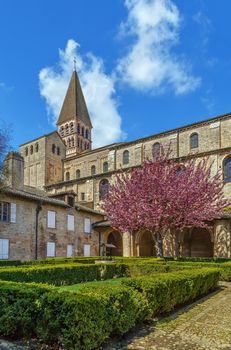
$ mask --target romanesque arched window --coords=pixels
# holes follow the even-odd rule
[[[129,164],[129,151],[127,150],[126,149],[123,153],[123,163],[124,165]]]
[[[81,135],[84,137],[85,128],[83,126],[81,130]]]
[[[225,158],[223,162],[223,167],[224,177],[224,181],[227,182],[231,182],[231,157],[227,157],[229,158]]]
[[[67,123],[65,126],[65,134],[68,135],[69,133],[69,125]]]
[[[63,125],[60,129],[60,134],[63,138],[64,134],[64,129]]]
[[[97,166],[93,165],[91,167],[91,175],[95,175],[96,173],[96,167]]]
[[[153,158],[155,158],[159,156],[160,154],[160,144],[161,143],[157,142],[153,144],[153,149],[152,150],[153,154]]]
[[[32,156],[33,152],[33,145],[31,145],[30,148],[30,153]]]
[[[57,155],[60,155],[60,149],[61,148],[57,147]]]
[[[28,147],[26,147],[25,150],[25,156],[28,156]]]
[[[103,172],[108,172],[108,162],[104,162],[103,165]]]
[[[99,196],[100,200],[104,198],[108,193],[109,189],[109,181],[106,179],[102,179],[99,184]]]
[[[69,181],[70,179],[70,173],[68,172],[66,172],[66,181]]]
[[[35,152],[38,152],[39,148],[39,144],[37,143],[36,142],[35,148]]]
[[[85,134],[87,140],[89,136],[89,132],[87,128],[86,130],[86,133]]]
[[[79,169],[77,169],[76,172],[76,179],[79,179],[81,175],[81,173]]]
[[[190,135],[190,149],[193,149],[198,148],[199,144],[199,137],[197,133],[194,133]]]
[[[52,144],[52,152],[54,155],[56,151],[56,147],[55,144]]]

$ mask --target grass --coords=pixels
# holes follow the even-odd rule
[[[123,278],[113,278],[115,279],[111,279],[100,281],[95,281],[91,282],[81,283],[59,287],[58,288],[60,292],[67,291],[76,293],[80,292],[82,287],[86,287],[87,286],[92,287],[96,286],[100,284],[101,286],[103,285],[107,286],[108,285],[120,285]]]

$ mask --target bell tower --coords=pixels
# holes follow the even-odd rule
[[[88,111],[85,100],[79,80],[76,70],[74,69],[67,91],[60,113],[57,123],[58,131],[61,137],[66,145],[66,155],[67,157],[79,154],[86,150],[90,150],[92,142],[91,137],[92,126]]]

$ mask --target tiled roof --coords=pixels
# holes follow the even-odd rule
[[[74,71],[71,78],[65,98],[63,103],[57,124],[58,125],[75,118],[78,117],[82,122],[90,127],[92,127],[91,121],[89,115],[86,104],[85,100],[79,80],[76,71]]]
[[[39,201],[56,205],[67,207],[70,207],[64,201],[57,199],[51,198],[47,196],[46,192],[33,188],[26,186],[25,186],[23,190],[16,189],[12,188],[9,187],[3,190],[3,194],[4,193],[17,196],[20,197],[31,200]]]

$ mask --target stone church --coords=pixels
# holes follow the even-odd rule
[[[95,215],[95,219],[91,226],[98,240],[90,243],[95,246],[94,253],[130,256],[155,256],[154,240],[150,232],[140,232],[136,234],[131,234],[127,232],[115,232],[101,212],[101,200],[107,191],[109,184],[117,170],[140,166],[144,159],[159,151],[161,144],[170,144],[172,157],[176,158],[190,155],[194,157],[208,157],[213,163],[213,174],[222,168],[225,195],[231,199],[231,114],[222,115],[207,120],[160,133],[132,141],[116,143],[96,149],[92,149],[92,124],[77,73],[74,71],[71,78],[57,123],[57,130],[51,133],[25,143],[20,146],[20,153],[24,161],[24,186],[46,192],[46,197],[55,201],[64,202],[71,207],[76,204]],[[213,221],[211,230],[201,229],[190,229],[173,238],[167,238],[164,247],[164,255],[170,255],[197,256],[210,257],[214,256],[231,257],[231,216],[228,211],[219,219]]]

